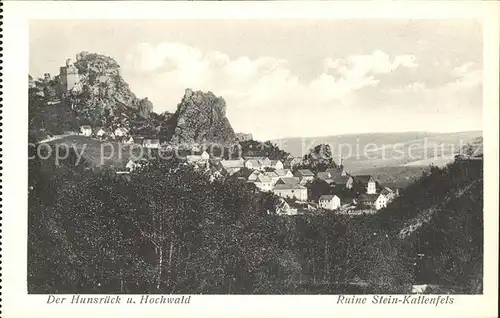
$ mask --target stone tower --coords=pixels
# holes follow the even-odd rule
[[[66,65],[60,68],[60,73],[59,75],[61,88],[63,92],[66,92],[72,90],[79,90],[79,76],[78,71],[74,65],[72,64],[71,59],[67,59],[66,61]]]

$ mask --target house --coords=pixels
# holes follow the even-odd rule
[[[220,165],[221,165],[223,170],[224,170],[230,175],[231,175],[237,172],[242,169],[245,165],[244,166],[245,162],[244,160],[240,158],[241,159],[229,160],[222,160],[220,161]]]
[[[134,143],[134,139],[131,135],[128,140],[127,138],[127,140],[123,143],[129,144],[133,144]]]
[[[111,139],[111,140],[115,139],[115,135],[114,134],[111,130],[105,129],[100,129],[97,134],[97,137],[102,140],[103,139]]]
[[[125,167],[127,171],[131,172],[138,168],[139,168],[146,162],[142,161],[129,159]]]
[[[100,139],[104,138],[104,137],[106,133],[104,129],[103,128],[99,128],[97,131],[96,136],[97,137]]]
[[[318,172],[316,177],[325,181],[330,184],[332,184],[336,186],[346,186],[347,181],[348,181],[350,176],[345,172],[345,170],[338,168],[331,168],[333,169],[328,169],[324,172]]]
[[[127,166],[125,166],[128,171],[133,171],[135,167],[135,164],[133,160],[131,159],[129,159],[129,160],[126,165]]]
[[[264,159],[267,157],[259,156],[244,156],[243,158],[245,161],[250,160],[254,160],[259,161]]]
[[[379,192],[382,194],[386,197],[388,202],[390,202],[396,198],[398,195],[399,197],[399,191],[397,188],[393,189],[389,187],[385,187]]]
[[[294,175],[294,176],[300,178],[301,183],[312,181],[314,178],[315,177],[313,172],[308,169],[298,169]]]
[[[269,172],[264,172],[263,174],[271,178],[272,182],[273,185],[277,183],[276,182],[280,179],[280,176],[274,171],[267,171]]]
[[[209,177],[209,181],[212,183],[217,180],[222,180],[223,178],[223,176],[221,172],[217,171],[213,171],[210,175]]]
[[[271,167],[271,160],[268,158],[266,157],[259,160],[260,165],[261,163],[262,168],[266,168]]]
[[[82,125],[84,126],[80,126],[80,135],[87,136],[85,137],[90,137],[92,134],[92,129],[90,125]]]
[[[382,194],[362,194],[357,198],[356,202],[359,206],[360,205],[367,207],[374,208],[377,210],[379,210],[386,207],[387,205],[387,198]]]
[[[284,161],[284,168],[286,168],[290,169],[294,167],[294,166],[299,164],[302,162],[302,158],[300,157],[292,157],[288,156]]]
[[[121,138],[128,136],[129,132],[126,128],[122,127],[117,127],[119,128],[115,129],[114,134],[116,137]]]
[[[300,184],[300,178],[296,177],[280,177],[276,183],[277,184],[286,184],[293,185]]]
[[[278,175],[278,176],[282,178],[283,177],[293,177],[293,172],[292,174],[291,170],[287,169],[284,169],[280,170],[275,170],[275,171]]]
[[[236,133],[236,138],[237,136],[238,141],[243,142],[241,141],[246,141],[253,140],[253,137],[251,133]]]
[[[316,176],[319,179],[324,181],[328,183],[330,183],[332,182],[331,178],[331,174],[328,172],[318,172]]]
[[[350,189],[354,186],[355,182],[356,183],[363,185],[366,189],[366,193],[369,194],[375,194],[376,192],[376,182],[374,178],[368,175],[359,175],[355,176],[351,176],[347,179],[346,183],[346,187]]]
[[[259,162],[263,167],[270,167],[271,161],[268,157],[262,156],[244,156],[244,158],[246,161],[249,160],[255,160]]]
[[[273,187],[273,183],[271,178],[268,176],[262,174],[258,176],[255,181],[252,181],[259,190],[264,192],[271,191]]]
[[[250,160],[246,160],[244,165],[245,165],[246,168],[253,170],[259,170],[263,168],[262,165],[259,160],[251,159]]]
[[[160,144],[160,143],[159,139],[147,139],[145,138],[142,143],[143,147],[153,149],[158,149]]]
[[[200,154],[196,155],[188,155],[186,156],[186,160],[189,162],[196,162],[207,161],[210,159],[210,155],[205,151]]]
[[[191,164],[200,165],[207,167],[209,162],[210,156],[205,150],[204,152],[198,155],[187,155],[186,157],[186,161]]]
[[[143,141],[145,138],[142,136],[135,135],[132,137],[135,144],[142,145]]]
[[[320,207],[324,209],[333,210],[339,209],[341,205],[341,201],[339,197],[336,195],[322,195],[321,197],[320,195],[318,202]]]
[[[301,201],[307,201],[307,188],[299,184],[276,184],[272,190],[274,194],[284,198],[288,198],[295,199]]]
[[[284,169],[284,167],[283,163],[279,160],[270,160],[270,167],[275,169],[276,170],[280,170]]]
[[[250,175],[249,174],[248,181],[254,181],[256,180],[258,176],[262,174],[263,173],[257,170],[253,171]]]

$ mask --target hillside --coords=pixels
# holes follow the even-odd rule
[[[113,58],[95,53],[81,52],[76,55],[76,60],[74,64],[68,59],[65,66],[61,67],[59,75],[52,77],[48,74],[42,79],[33,79],[30,75],[29,102],[30,129],[38,135],[49,135],[60,134],[67,130],[78,131],[79,125],[88,125],[113,129],[119,127],[136,128],[150,125],[151,115],[157,120],[153,127],[160,125],[166,117],[154,114],[152,103],[146,98],[138,98],[131,90],[128,84],[120,75],[120,66]]]
[[[420,166],[391,166],[367,169],[356,171],[356,174],[363,175],[370,175],[374,177],[381,185],[392,187],[403,188],[410,184],[415,182],[419,178],[426,172],[430,169],[428,165],[422,165]]]
[[[73,148],[77,153],[81,153],[83,158],[87,163],[89,167],[93,168],[101,166],[111,166],[118,170],[123,170],[126,164],[131,157],[139,158],[142,155],[147,156],[147,150],[138,145],[131,147],[129,145],[116,142],[104,142],[88,137],[77,135],[69,135],[62,138],[47,142],[48,144],[53,146],[62,145]]]
[[[406,187],[401,196],[377,214],[352,216],[329,213],[313,215],[281,216],[268,211],[274,196],[259,191],[236,178],[210,179],[210,173],[164,160],[154,161],[143,169],[131,172],[126,178],[104,169],[86,169],[96,165],[96,151],[102,146],[99,141],[78,136],[67,136],[52,143],[75,144],[80,151],[85,144],[93,147],[86,150],[83,162],[75,166],[73,156],[62,165],[55,165],[53,160],[29,161],[29,240],[28,289],[30,293],[76,292],[81,293],[111,293],[270,294],[408,293],[411,285],[417,283],[439,285],[439,293],[480,293],[482,289],[482,248],[483,230],[482,161],[460,160],[444,168],[430,167],[428,173]],[[120,165],[119,158],[111,156],[111,148],[106,148],[112,165]],[[311,151],[311,160],[317,152]]]
[[[409,258],[415,260],[415,283],[424,284],[439,285],[441,292],[466,293],[480,293],[482,289],[483,231],[483,165],[482,160],[460,160],[452,163],[443,168],[432,167],[429,172],[408,186],[404,191],[402,197],[397,199],[377,216],[377,222],[389,231],[393,240],[402,241]]]

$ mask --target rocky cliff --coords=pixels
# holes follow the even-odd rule
[[[72,67],[77,73],[76,84],[72,89],[62,87],[61,93],[63,97],[73,108],[79,116],[82,121],[87,121],[91,124],[96,125],[106,125],[110,119],[114,121],[122,121],[135,118],[148,118],[153,108],[152,104],[147,98],[141,99],[136,96],[131,90],[128,84],[120,75],[120,66],[113,58],[98,54],[85,52],[82,52],[76,55],[76,61],[73,66],[67,62],[66,69],[70,71]],[[71,82],[69,78],[72,75],[67,71],[68,82]],[[60,73],[59,83],[63,76],[63,72]]]
[[[205,93],[200,91],[193,91],[190,89],[186,89],[185,94],[175,113],[170,118],[168,122],[169,130],[167,134],[167,138],[171,144],[186,144],[201,143],[205,142],[210,143],[215,143],[223,145],[229,145],[237,143],[237,138],[226,116],[226,104],[223,98],[215,96],[212,92]]]

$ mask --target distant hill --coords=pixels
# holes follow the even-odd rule
[[[423,165],[421,166],[392,166],[373,168],[356,171],[356,174],[361,175],[371,175],[382,185],[391,187],[404,188],[422,176],[425,171],[426,173],[430,169],[428,165]]]
[[[465,132],[447,133],[415,132],[387,133],[353,134],[344,135],[300,138],[300,137],[273,140],[279,147],[295,156],[304,156],[311,147],[320,144],[331,144],[334,158],[338,162],[341,151],[345,168],[352,172],[380,167],[409,165],[420,166],[426,166],[434,162],[445,163],[452,161],[454,156],[466,142],[482,136],[482,131],[463,131]]]

